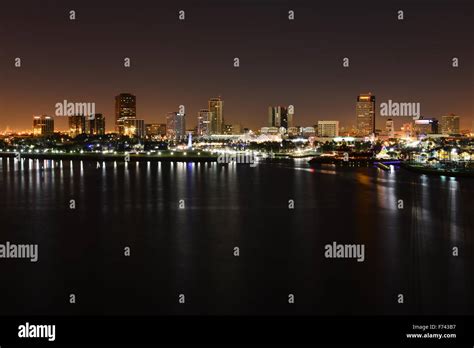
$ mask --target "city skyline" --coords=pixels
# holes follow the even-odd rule
[[[31,129],[31,116],[36,115],[53,115],[55,103],[63,100],[95,102],[97,110],[112,121],[114,113],[113,96],[126,91],[138,96],[137,117],[148,123],[164,123],[166,114],[185,104],[191,125],[195,125],[198,112],[205,107],[209,97],[220,95],[225,101],[225,123],[240,123],[249,128],[258,128],[265,125],[269,105],[295,105],[294,115],[298,125],[313,125],[319,120],[338,120],[343,127],[355,126],[353,97],[368,91],[377,96],[377,105],[388,100],[420,103],[423,116],[436,118],[453,113],[461,117],[461,129],[472,128],[473,117],[472,94],[472,52],[469,48],[469,22],[462,10],[462,1],[453,1],[451,7],[441,2],[431,2],[428,8],[423,1],[405,4],[368,2],[362,9],[355,4],[347,4],[342,8],[332,4],[325,4],[316,11],[303,1],[293,3],[282,1],[270,6],[264,3],[238,6],[215,4],[202,8],[190,1],[177,5],[160,5],[143,1],[149,11],[131,10],[121,3],[106,3],[93,7],[92,2],[85,1],[76,7],[77,17],[73,22],[67,17],[70,7],[57,1],[48,1],[44,8],[34,4],[28,12],[20,5],[7,4],[0,15],[4,28],[0,33],[3,51],[0,57],[0,74],[4,82],[0,86],[0,131],[8,127],[14,130]],[[397,7],[404,9],[406,20],[397,20]],[[67,120],[57,119],[56,128],[67,129]],[[178,11],[182,7],[186,12],[186,20],[178,21]],[[289,9],[295,10],[295,20],[289,21],[286,15]],[[385,120],[377,118],[376,128],[384,128]],[[453,57],[459,58],[459,66],[455,68],[450,64]],[[123,21],[131,11],[130,25],[123,26]],[[130,68],[123,67],[125,57],[130,57]],[[351,27],[351,32],[337,30],[340,26]],[[344,57],[349,57],[349,67],[342,66]],[[405,121],[395,119],[395,127],[399,128]],[[15,67],[15,58],[21,58],[21,67]],[[107,131],[113,130],[113,122],[107,122]],[[234,66],[235,57],[239,57],[239,67]],[[100,49],[105,41],[107,50]],[[367,40],[359,40],[368,33]],[[213,24],[206,23],[210,17]]]
[[[473,342],[474,266],[474,99],[473,0],[367,0],[362,2],[299,0],[101,0],[5,1],[0,12],[0,182],[2,237],[0,241],[1,305],[0,344],[87,344],[93,339],[104,344],[249,342],[379,344],[468,344]]]
[[[366,93],[361,93],[356,96],[355,109],[352,122],[343,123],[338,119],[323,118],[310,121],[307,125],[292,121],[294,114],[288,112],[288,106],[267,106],[267,112],[266,119],[261,120],[261,123],[255,127],[248,127],[238,120],[222,123],[220,128],[221,132],[211,131],[211,120],[209,126],[210,134],[223,134],[224,130],[224,126],[236,124],[246,128],[258,131],[263,127],[273,127],[276,119],[280,122],[279,110],[281,109],[283,117],[288,117],[288,121],[284,122],[290,127],[311,127],[321,121],[337,121],[340,127],[346,131],[361,130],[360,121],[360,97],[365,98],[370,97],[371,103],[375,104],[375,111],[369,111],[375,115],[375,120],[371,119],[370,123],[375,123],[374,131],[385,131],[387,121],[390,121],[395,130],[400,130],[406,123],[411,123],[415,124],[415,120],[411,117],[407,116],[393,117],[382,116],[379,111],[380,107],[377,107],[376,98],[375,94],[370,92]],[[106,124],[105,132],[110,133],[117,133],[124,134],[125,132],[116,127],[120,122],[133,123],[137,121],[144,123],[139,128],[143,128],[148,125],[159,124],[166,124],[168,120],[169,115],[177,111],[170,111],[162,118],[150,120],[144,120],[137,117],[137,110],[136,96],[132,93],[120,93],[114,97],[115,101],[114,115],[111,116]],[[474,131],[474,121],[466,120],[458,114],[452,113],[448,113],[432,116],[420,115],[421,119],[436,119],[440,124],[447,118],[455,117],[457,121],[457,129]],[[54,120],[62,120],[65,125],[61,128],[57,127],[57,122],[53,121],[54,127],[54,131],[63,132],[71,131],[70,119],[67,115],[55,116],[55,112],[48,114],[39,114],[32,115],[33,121],[39,116],[46,116],[50,117]],[[186,125],[185,130],[193,129],[199,132],[202,113],[207,112],[212,115],[209,109],[201,109],[193,116],[185,112],[186,120]],[[120,121],[120,113],[119,98],[123,96],[133,99],[132,113],[130,117],[125,117]],[[13,132],[30,132],[35,133],[35,125],[34,121],[32,129],[30,121],[30,127],[22,130],[9,129]],[[207,99],[209,103],[217,100],[223,105],[224,100],[220,97],[214,98],[212,97]],[[95,113],[103,119],[108,118],[101,113]],[[398,126],[394,127],[397,120]],[[129,105],[125,105],[126,110]],[[275,111],[277,117],[275,120]],[[129,127],[134,125],[130,124]]]

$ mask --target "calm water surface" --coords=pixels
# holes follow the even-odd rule
[[[0,158],[0,243],[38,243],[39,261],[0,259],[0,311],[2,315],[21,314],[464,314],[473,312],[474,284],[474,180],[424,176],[397,169],[387,173],[376,168],[338,169],[330,167],[312,170],[304,160],[285,163],[260,163],[255,169],[245,165],[220,166],[214,163],[105,163],[98,169],[96,162],[25,160],[20,164],[12,159]],[[325,259],[323,245],[334,242],[365,244],[365,261],[360,263],[353,259]],[[177,304],[179,293],[186,295],[186,305]],[[77,303],[71,306],[68,302],[70,293],[76,294]],[[295,305],[287,304],[288,293],[295,294]],[[398,293],[404,294],[405,302],[402,306],[396,302]],[[131,257],[124,257],[125,246],[131,247]],[[459,257],[452,257],[453,246],[459,247]],[[76,200],[76,210],[69,209],[70,199]],[[235,246],[240,247],[240,257],[232,255]],[[404,209],[397,209],[398,199],[403,199]],[[288,209],[289,199],[294,200],[295,209]],[[184,200],[185,208],[179,209],[180,200]]]

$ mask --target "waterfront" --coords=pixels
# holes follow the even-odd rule
[[[0,306],[4,315],[31,314],[464,314],[472,313],[474,292],[473,279],[474,270],[472,198],[474,194],[474,180],[466,178],[431,177],[398,169],[383,171],[371,166],[358,168],[310,167],[305,159],[271,164],[263,161],[253,168],[248,165],[220,165],[216,163],[150,162],[108,162],[97,168],[97,161],[46,161],[23,160],[23,166],[12,158],[0,157],[0,207],[2,224],[1,241],[39,244],[39,258],[35,264],[22,260],[3,260],[0,264],[2,279]],[[363,243],[366,252],[364,261],[324,259],[324,244],[334,243]],[[179,293],[186,294],[186,304],[178,304]],[[77,304],[68,303],[70,293],[77,295]],[[405,304],[397,304],[398,293],[404,293]],[[290,293],[295,294],[295,304],[288,304],[287,298]],[[124,257],[124,246],[131,247],[131,257]],[[452,257],[452,246],[459,246],[459,256]],[[240,257],[233,256],[234,246],[240,247]],[[403,199],[405,209],[398,209],[397,201]],[[70,210],[70,199],[75,199],[76,209]],[[290,199],[294,201],[294,209],[288,209]],[[180,200],[184,200],[184,209],[180,209]]]

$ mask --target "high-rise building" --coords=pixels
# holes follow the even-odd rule
[[[43,135],[52,135],[54,132],[54,118],[46,115],[41,115],[39,116],[33,116],[33,134],[38,136]]]
[[[116,131],[121,134],[124,134],[124,126],[123,121],[130,119],[136,119],[136,98],[134,95],[127,93],[122,93],[115,97],[115,121]]]
[[[318,121],[318,124],[317,129],[318,133],[317,133],[319,137],[335,137],[339,136],[339,121]]]
[[[293,114],[289,112],[289,108],[282,106],[269,106],[268,111],[268,127],[278,127],[276,128],[284,127],[286,131],[287,129],[293,126]]]
[[[459,134],[460,132],[460,117],[454,114],[449,114],[451,115],[446,115],[442,116],[441,126],[442,130],[442,134]]]
[[[394,136],[395,131],[394,122],[392,119],[388,119],[386,122],[386,128],[385,130],[387,134],[390,138],[393,138]]]
[[[368,94],[362,94],[357,97],[356,109],[357,125],[357,129],[360,136],[369,136],[375,133],[375,96]]]
[[[150,124],[145,124],[145,132],[147,137],[161,137],[166,135],[166,124],[154,123]]]
[[[210,124],[211,124],[212,117],[212,113],[207,109],[201,109],[198,113],[197,132],[197,136],[206,136],[210,134],[211,128]]]
[[[104,135],[105,133],[105,119],[102,114],[95,114],[88,117],[86,117],[86,132],[87,134],[96,135]]]
[[[211,114],[210,130],[210,134],[222,134],[223,132],[224,121],[223,110],[223,100],[219,97],[217,98],[211,98],[209,101],[208,109]]]
[[[122,120],[123,129],[123,133],[121,134],[131,137],[143,138],[145,135],[145,124],[143,119],[129,118],[127,118]]]
[[[157,137],[165,137],[167,132],[167,125],[164,123],[152,123],[150,124],[145,124],[145,134],[146,136]]]
[[[166,118],[167,122],[167,135],[168,139],[173,140],[184,140],[186,137],[186,128],[185,115],[178,112],[169,112]]]
[[[268,127],[275,127],[279,128],[281,125],[281,117],[282,107],[278,106],[269,106],[268,111]]]
[[[81,134],[85,134],[86,132],[86,117],[82,115],[77,115],[73,116],[69,116],[68,118],[69,126],[69,134],[71,137],[75,137]]]
[[[288,108],[286,109],[286,113],[282,113],[281,123],[281,127],[283,127],[287,130],[291,127],[293,126],[293,114],[292,109]]]
[[[434,134],[438,134],[438,120],[435,118],[426,118],[420,117],[419,119],[415,120],[413,129],[415,134],[418,135]]]

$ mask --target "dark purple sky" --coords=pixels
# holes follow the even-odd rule
[[[225,123],[241,123],[247,127],[266,126],[268,105],[294,105],[296,125],[313,125],[319,120],[340,120],[345,127],[355,124],[355,101],[358,94],[370,91],[377,96],[377,105],[386,100],[420,102],[423,116],[435,117],[452,112],[461,116],[461,128],[471,128],[473,119],[473,10],[471,0],[353,1],[281,1],[277,0],[177,1],[58,1],[4,1],[0,13],[0,130],[31,128],[33,114],[54,114],[54,104],[65,99],[75,102],[95,102],[97,111],[104,113],[108,121],[107,128],[113,128],[114,96],[121,92],[129,92],[137,95],[137,115],[149,122],[164,122],[166,112],[177,110],[179,104],[186,105],[188,125],[195,125],[197,110],[207,107],[207,99],[220,95],[224,98]],[[178,9],[186,10],[186,21],[180,22],[177,18]],[[128,70],[123,67],[123,57],[132,58],[132,67]],[[451,57],[460,57],[460,68],[451,67]],[[76,9],[77,21],[69,21],[69,9]],[[13,67],[15,57],[22,57],[22,69]],[[350,57],[350,68],[342,68],[342,57]],[[399,9],[404,10],[406,20],[398,21],[396,17]],[[287,21],[287,11],[295,10],[295,21]],[[233,68],[233,57],[240,57],[241,68]],[[63,119],[57,122],[57,128],[64,128],[67,122]],[[378,117],[377,126],[382,126],[386,118]],[[399,118],[396,127],[409,118]]]

